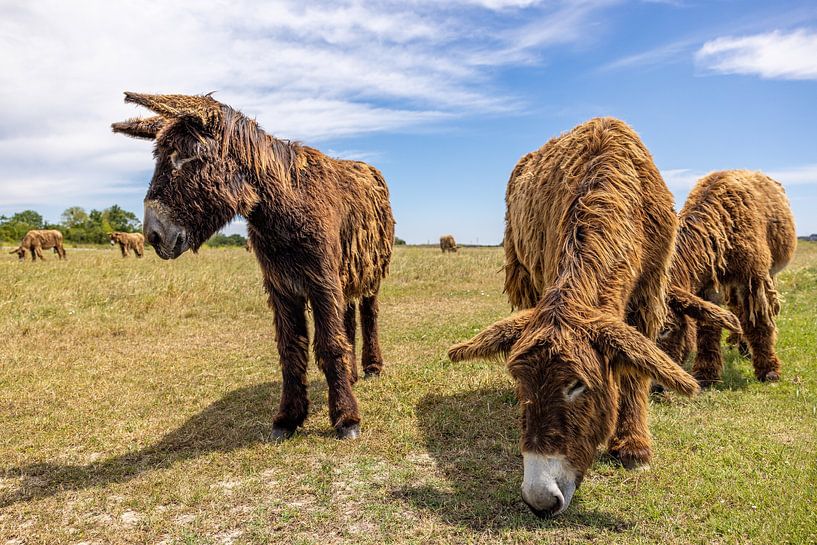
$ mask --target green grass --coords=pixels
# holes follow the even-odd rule
[[[272,325],[255,260],[242,249],[210,249],[166,263],[149,251],[145,260],[121,259],[116,249],[70,249],[68,262],[20,263],[8,255],[0,264],[0,543],[162,543],[166,544],[273,543],[817,543],[817,244],[801,243],[795,260],[779,279],[784,298],[778,349],[784,364],[782,382],[766,386],[753,380],[750,362],[728,350],[724,384],[691,400],[672,398],[651,405],[655,452],[651,471],[633,473],[601,460],[595,464],[565,517],[540,522],[521,504],[517,413],[512,383],[500,364],[480,361],[454,365],[445,359],[445,349],[510,311],[502,292],[501,249],[467,249],[446,257],[433,248],[399,247],[382,294],[382,342],[387,366],[384,377],[355,385],[363,416],[363,432],[358,442],[335,441],[327,416],[325,382],[314,367],[310,371],[312,412],[303,430],[282,446],[265,442],[281,388]]]

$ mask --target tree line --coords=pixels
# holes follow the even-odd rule
[[[82,207],[74,206],[67,209],[61,214],[60,222],[55,224],[46,222],[41,214],[33,210],[25,210],[9,216],[0,215],[0,241],[17,244],[31,229],[56,229],[62,232],[66,242],[96,244],[108,243],[111,231],[128,232],[141,231],[141,223],[136,215],[114,204],[110,207],[100,210],[93,209],[88,212]],[[212,246],[243,246],[247,240],[241,235],[225,235],[218,233],[207,242]]]

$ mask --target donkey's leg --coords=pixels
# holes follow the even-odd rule
[[[36,246],[32,251],[32,256],[35,261],[38,257],[41,261],[45,260],[42,252],[42,248],[40,246]],[[35,257],[36,254],[36,258]]]
[[[352,391],[349,369],[351,354],[351,348],[346,337],[341,317],[344,310],[341,303],[344,299],[339,286],[327,288],[322,286],[313,289],[310,299],[314,317],[315,327],[314,347],[316,358],[326,377],[329,393],[329,413],[331,422],[337,431],[337,435],[339,439],[356,438],[359,434],[359,425],[360,419],[357,402]]]
[[[344,327],[347,339],[351,347],[351,354],[349,370],[350,374],[350,379],[353,384],[358,381],[358,373],[355,349],[356,325],[356,306],[354,301],[347,302],[344,317]]]
[[[127,256],[127,254],[128,256],[126,247],[124,244],[120,243],[120,247],[121,255],[123,258]]]
[[[779,311],[779,300],[771,277],[751,279],[743,313],[747,318],[741,322],[745,337],[750,347],[754,372],[759,381],[776,381],[780,379],[781,365],[774,348],[776,343],[777,331],[774,318]]]
[[[699,383],[704,388],[709,387],[720,381],[723,367],[723,360],[721,350],[721,337],[722,327],[706,322],[699,322],[697,334],[697,353],[695,362],[693,366],[692,375]]]
[[[635,469],[647,466],[651,459],[651,438],[648,425],[648,415],[647,411],[650,379],[641,375],[627,371],[622,371],[619,377],[619,404],[616,428],[608,446],[609,454],[620,461],[623,466],[628,469]]]
[[[743,325],[748,318],[745,314],[747,308],[745,299],[746,297],[746,291],[744,286],[734,286],[727,287],[725,301],[726,305],[729,310],[738,317],[740,323]],[[726,342],[737,349],[741,356],[745,358],[751,358],[751,353],[745,337],[731,331]]]
[[[376,293],[375,295],[361,298],[360,307],[363,340],[362,353],[362,363],[366,378],[380,375],[383,368],[383,359],[379,343],[378,320],[379,307]]]
[[[278,413],[273,420],[272,440],[279,441],[290,437],[306,418],[309,404],[307,392],[308,333],[305,312],[305,299],[300,296],[287,296],[271,291],[269,302],[275,315],[276,338],[282,373],[282,391]]]

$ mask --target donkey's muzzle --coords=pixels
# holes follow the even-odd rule
[[[189,248],[188,238],[186,230],[172,222],[164,211],[162,205],[155,201],[145,201],[145,213],[143,225],[143,232],[148,241],[154,248],[158,256],[163,259],[175,259]]]

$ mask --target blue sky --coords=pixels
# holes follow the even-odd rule
[[[505,183],[518,158],[592,116],[612,115],[626,120],[639,132],[681,206],[694,180],[712,170],[736,168],[762,169],[785,184],[801,235],[817,231],[817,6],[814,2],[718,1],[573,1],[499,0],[323,2],[245,0],[214,8],[199,2],[35,2],[0,7],[0,215],[32,207],[54,222],[67,206],[102,207],[117,203],[139,214],[152,169],[150,145],[109,133],[109,123],[141,113],[122,101],[122,91],[201,93],[216,90],[216,97],[254,117],[273,135],[301,140],[332,155],[365,160],[382,169],[390,185],[398,235],[412,243],[427,242],[449,232],[464,243],[498,243],[503,233]],[[240,220],[226,230],[242,231]]]

